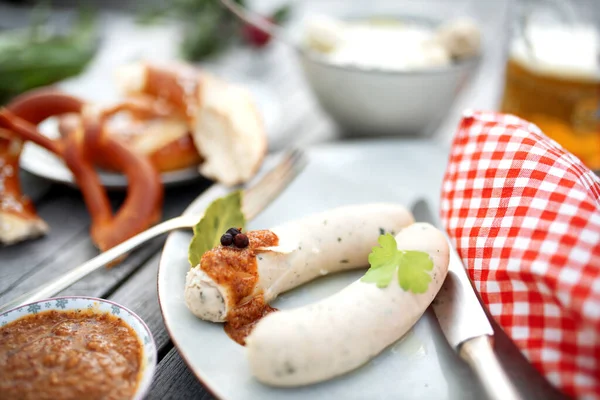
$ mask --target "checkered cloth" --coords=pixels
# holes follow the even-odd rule
[[[534,366],[554,385],[566,394],[577,398],[600,399],[600,179],[575,157],[545,135],[534,125],[513,116],[492,113],[468,111],[460,124],[454,140],[442,190],[441,215],[445,225],[468,269],[469,274],[491,313]]]

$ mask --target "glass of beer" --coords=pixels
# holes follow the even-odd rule
[[[504,93],[501,108],[502,112],[514,114],[535,124],[546,134],[579,158],[594,171],[600,171],[600,37],[597,26],[584,20],[584,16],[592,14],[589,7],[582,7],[583,2],[551,2],[545,1],[530,2],[527,10],[521,10],[521,17],[511,43],[506,71]],[[591,7],[600,7],[592,1]]]

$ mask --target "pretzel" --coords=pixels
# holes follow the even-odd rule
[[[177,63],[171,63],[164,65],[157,65],[142,63],[135,63],[119,68],[116,73],[117,83],[125,94],[139,98],[150,97],[172,106],[176,112],[185,117],[192,127],[196,118],[198,109],[202,102],[202,85],[206,75],[190,65]]]
[[[172,105],[178,113],[185,117],[190,128],[194,144],[203,159],[198,169],[203,176],[229,186],[240,184],[253,177],[262,163],[267,150],[267,138],[263,122],[250,93],[242,87],[224,81],[212,75],[187,65],[173,63],[162,65],[137,63],[125,66],[118,70],[117,77],[122,90],[129,96],[148,96]]]
[[[228,83],[188,65],[172,64],[161,66],[139,63],[122,68],[118,74],[120,86],[127,97],[122,102],[103,108],[52,89],[37,89],[20,96],[0,111],[0,157],[11,163],[7,170],[16,171],[22,142],[31,141],[62,158],[75,177],[92,218],[91,235],[94,243],[104,251],[146,228],[160,217],[159,211],[162,203],[162,190],[157,173],[198,165],[201,174],[220,183],[231,186],[246,182],[255,175],[267,151],[266,135],[262,121],[250,94],[242,88]],[[30,202],[21,196],[17,176],[0,176],[0,183],[6,184],[8,194],[0,192],[0,242],[12,243],[46,233],[47,227],[36,214]],[[128,179],[128,195],[121,209],[114,215],[94,167],[125,173]],[[36,126],[49,117],[58,117],[60,140],[49,139],[38,132]],[[10,201],[19,211],[6,205]],[[15,218],[20,227],[14,228]]]
[[[7,244],[12,244],[24,237],[38,237],[48,232],[48,226],[36,213],[32,202],[26,197],[22,195],[19,178],[19,158],[23,144],[21,140],[13,139],[10,131],[0,128],[0,242]]]
[[[3,138],[5,146],[19,146],[20,141],[31,141],[45,148],[63,159],[73,174],[77,183],[81,190],[92,219],[91,234],[92,240],[100,250],[104,251],[146,229],[160,219],[163,196],[162,186],[158,174],[148,159],[131,151],[128,147],[106,133],[103,128],[107,120],[115,110],[105,110],[97,114],[85,110],[85,103],[79,99],[54,90],[42,89],[30,92],[17,98],[4,108],[0,108],[0,127],[6,136],[10,136],[10,141]],[[124,172],[129,182],[126,199],[120,209],[113,214],[107,195],[94,168],[100,162],[117,171]],[[38,132],[36,125],[49,117],[69,113],[82,114],[82,124],[60,140],[49,139]],[[20,187],[11,181],[11,185],[2,196],[21,199]],[[22,212],[18,217],[25,219],[32,216]],[[31,206],[28,213],[36,215]],[[1,208],[2,213],[7,211]]]
[[[196,166],[202,162],[202,158],[197,150],[190,133],[189,126],[184,117],[176,108],[160,99],[155,99],[148,96],[138,96],[124,101],[104,110],[109,115],[125,114],[129,119],[109,118],[103,125],[107,134],[125,144],[132,150],[138,154],[148,157],[152,165],[160,172],[166,172]],[[77,129],[82,122],[81,114],[66,114],[59,119],[58,131],[62,137],[67,136],[72,130]],[[109,166],[99,160],[99,167],[106,170],[110,170]],[[88,108],[93,109],[93,106],[86,106],[83,111]]]

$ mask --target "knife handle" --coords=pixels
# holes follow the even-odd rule
[[[468,363],[479,379],[483,386],[490,400],[522,400],[520,396],[499,362],[492,346],[491,337],[487,335],[483,335],[468,340],[462,343],[458,354]]]

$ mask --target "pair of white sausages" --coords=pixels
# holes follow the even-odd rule
[[[382,233],[396,234],[398,249],[423,251],[429,254],[433,262],[432,279],[425,294],[418,294],[405,291],[398,285],[396,276],[386,288],[379,288],[373,283],[366,283],[358,280],[336,294],[314,304],[270,314],[261,320],[246,339],[247,354],[251,371],[260,382],[275,386],[299,386],[323,381],[350,371],[364,364],[402,336],[415,324],[439,291],[448,269],[448,244],[444,235],[430,224],[416,223],[408,210],[401,206],[390,204],[367,204],[340,208],[311,216],[271,230],[279,236],[279,246],[267,252],[259,254],[257,260],[259,276],[256,292],[263,291],[267,302],[272,301],[277,295],[322,275],[367,266],[369,254]],[[220,322],[224,320],[231,305],[227,302],[226,289],[219,286],[198,268],[194,268],[187,274],[185,298],[189,309],[200,318]]]

